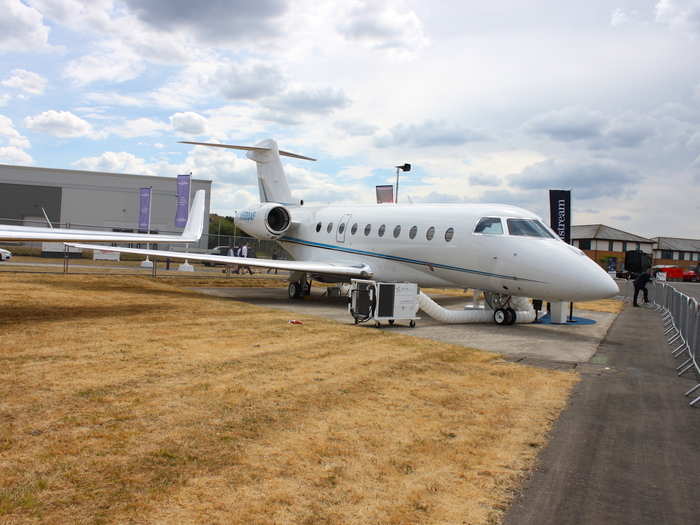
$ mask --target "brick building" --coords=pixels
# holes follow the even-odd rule
[[[700,240],[694,239],[689,239],[665,237],[653,237],[654,247],[653,257],[654,259],[654,264],[671,265],[687,268],[695,268],[700,262]]]
[[[624,270],[625,252],[633,250],[640,250],[653,256],[654,240],[646,238],[601,224],[588,225],[572,226],[571,231],[572,244],[583,251],[605,269],[619,271]]]

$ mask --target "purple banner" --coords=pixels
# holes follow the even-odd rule
[[[139,223],[138,227],[140,232],[149,232],[150,226],[151,189],[150,187],[146,188],[140,188],[139,193]]]
[[[188,219],[191,175],[187,174],[188,175],[177,175],[177,204],[175,222],[175,227],[184,227],[186,224]]]

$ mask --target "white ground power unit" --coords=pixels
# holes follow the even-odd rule
[[[419,307],[419,291],[417,283],[386,283],[367,280],[354,279],[351,281],[349,310],[354,319],[356,324],[373,320],[379,327],[384,320],[392,325],[396,321],[409,321],[409,326],[414,327]]]

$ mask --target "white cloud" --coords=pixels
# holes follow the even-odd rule
[[[5,147],[0,147],[0,162],[4,163],[26,165],[30,165],[34,163],[33,159],[28,153],[14,146],[9,146]]]
[[[92,126],[86,121],[68,111],[62,111],[50,110],[32,117],[26,117],[23,124],[28,128],[38,132],[45,133],[61,138],[72,138],[89,135],[92,131]]]
[[[44,92],[47,84],[47,80],[39,74],[22,69],[16,69],[11,72],[10,77],[0,82],[4,86],[14,88],[34,95],[38,95]]]
[[[190,135],[199,135],[205,133],[207,129],[207,119],[199,114],[192,112],[181,112],[170,115],[170,121],[172,129],[177,132]]]
[[[163,122],[148,118],[139,118],[124,121],[120,124],[106,127],[97,134],[97,138],[105,138],[111,135],[115,135],[124,138],[132,138],[156,135],[171,128]]]
[[[106,106],[114,106],[137,107],[142,106],[147,102],[138,96],[128,95],[111,91],[113,92],[90,92],[85,95],[86,100],[93,103]]]
[[[20,134],[15,128],[12,120],[4,115],[0,115],[0,138],[10,146],[25,149],[30,147],[30,143],[28,139]]]
[[[9,101],[12,97],[10,95],[6,94],[0,94],[0,107],[6,106]]]
[[[680,29],[696,35],[700,35],[700,2],[697,0],[659,0],[655,7],[656,21],[676,29]]]
[[[50,50],[51,46],[48,43],[49,28],[43,24],[43,17],[38,10],[18,0],[0,0],[0,39],[0,52],[33,52]]]
[[[68,62],[64,70],[64,77],[70,79],[77,85],[81,86],[96,82],[119,83],[134,79],[142,72],[145,66],[141,57],[130,48],[118,41],[103,42],[100,46],[101,50]]]
[[[422,21],[414,11],[405,6],[403,2],[380,0],[354,2],[354,6],[348,10],[338,27],[339,32],[349,40],[358,42],[371,48],[399,54],[411,54],[422,49],[428,45],[428,40],[424,33]]]
[[[83,170],[138,174],[153,174],[152,170],[144,160],[128,152],[114,152],[108,151],[99,156],[82,158],[72,164],[76,167]]]

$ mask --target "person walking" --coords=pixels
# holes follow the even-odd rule
[[[241,246],[240,251],[240,257],[245,258],[249,257],[248,256],[248,247],[246,243],[245,243]],[[250,275],[254,274],[253,273],[249,265],[242,265],[240,268],[242,274],[246,269],[247,269]]]
[[[640,274],[634,281],[634,290],[633,307],[639,307],[638,300],[639,291],[643,291],[644,300],[645,304],[649,303],[648,295],[648,291],[646,285],[651,281],[651,277],[648,270]]]
[[[278,255],[276,247],[273,247],[272,251],[271,258],[274,261],[278,259]],[[278,269],[276,268],[268,268],[267,271],[268,274],[272,272],[274,269],[274,274],[278,274]]]

